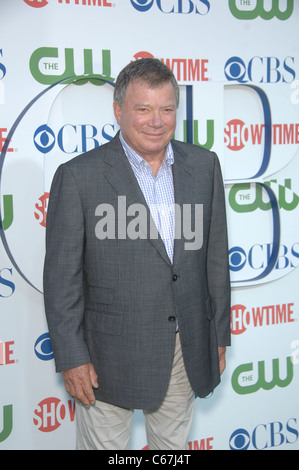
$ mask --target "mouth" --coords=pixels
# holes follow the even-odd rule
[[[145,135],[146,137],[155,139],[162,138],[164,135],[164,133],[154,134],[156,133],[145,133]]]

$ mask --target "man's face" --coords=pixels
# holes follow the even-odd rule
[[[150,88],[144,81],[132,81],[128,87],[124,103],[121,107],[117,102],[114,102],[114,113],[123,135],[128,145],[147,161],[155,159],[163,159],[166,147],[174,134],[176,123],[176,98],[175,91],[171,83],[162,84],[160,88]]]

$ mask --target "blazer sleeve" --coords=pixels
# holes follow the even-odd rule
[[[213,193],[211,221],[208,245],[207,258],[207,267],[208,287],[216,311],[215,316],[218,344],[220,346],[228,346],[231,344],[230,323],[231,293],[228,253],[228,239],[224,187],[221,170],[218,158],[214,153],[214,168]]]
[[[84,217],[79,193],[71,169],[66,165],[61,165],[56,172],[52,183],[47,213],[46,242],[46,251],[44,269],[44,297],[45,309],[57,372],[69,369],[90,362],[90,356],[84,338],[83,320],[84,312],[83,262],[84,258]]]

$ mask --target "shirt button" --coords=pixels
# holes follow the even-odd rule
[[[170,323],[174,323],[176,321],[176,317],[174,316],[170,316],[169,315],[168,320]]]
[[[175,273],[172,278],[174,280],[172,281],[177,281],[178,277]]]

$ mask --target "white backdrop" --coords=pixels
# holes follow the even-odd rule
[[[215,150],[219,156],[225,181],[229,230],[229,252],[232,288],[232,345],[227,354],[227,367],[221,384],[209,398],[196,401],[196,411],[189,444],[190,450],[270,449],[285,450],[299,449],[299,332],[298,328],[299,236],[298,226],[299,196],[299,50],[298,35],[299,3],[291,0],[91,0],[1,0],[0,71],[0,204],[1,211],[0,276],[0,449],[75,449],[75,405],[64,390],[60,375],[56,374],[43,306],[42,279],[47,202],[51,179],[58,164],[111,139],[118,129],[112,112],[113,84],[120,70],[130,61],[150,55],[160,58],[173,70],[181,87],[181,100],[176,137]],[[147,446],[142,413],[135,412],[131,449],[143,449]],[[74,85],[74,79],[83,76],[88,79]]]

